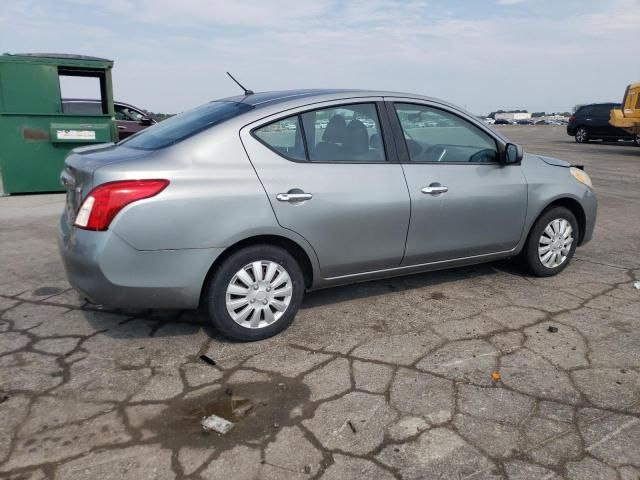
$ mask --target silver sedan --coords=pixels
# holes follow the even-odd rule
[[[577,247],[591,240],[598,205],[588,176],[581,168],[557,159],[528,154],[468,112],[440,100],[411,94],[349,90],[305,90],[251,94],[211,102],[166,120],[119,143],[77,148],[68,157],[61,179],[67,190],[67,203],[60,222],[59,245],[70,282],[91,301],[119,308],[201,308],[224,335],[239,340],[261,340],[282,331],[292,323],[305,291],[361,281],[516,257],[533,276],[552,276],[565,269]]]

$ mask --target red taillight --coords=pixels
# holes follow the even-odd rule
[[[569,118],[568,122],[569,120],[569,124],[570,123],[575,121],[575,115],[571,115]]]
[[[107,230],[111,222],[120,210],[130,203],[157,195],[169,185],[169,181],[162,179],[155,179],[151,180],[131,180],[110,182],[100,185],[92,190],[84,200],[76,216],[74,225],[82,229],[102,231]]]

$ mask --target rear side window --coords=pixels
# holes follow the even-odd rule
[[[252,131],[260,141],[273,150],[290,159],[323,162],[367,163],[387,161],[383,144],[379,118],[375,103],[343,105],[310,111],[280,120]]]
[[[371,103],[362,104],[344,105],[307,112],[302,115],[310,161],[351,162],[382,162],[386,160],[381,134],[380,122],[375,104]]]
[[[209,103],[172,117],[149,128],[121,142],[128,147],[153,150],[173,145],[193,135],[253,109],[252,105],[236,102],[218,101]]]

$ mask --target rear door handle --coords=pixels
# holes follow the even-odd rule
[[[448,187],[440,185],[441,184],[432,184],[428,186],[421,189],[421,192],[425,194],[435,195],[439,195],[448,192]]]
[[[313,195],[309,193],[280,193],[276,195],[276,200],[283,202],[299,202],[309,200],[313,198]]]

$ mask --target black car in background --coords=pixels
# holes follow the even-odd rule
[[[114,102],[115,119],[117,124],[119,140],[126,138],[143,129],[156,123],[156,121],[151,118],[142,110],[129,104],[118,102]],[[62,104],[63,112],[73,114],[102,114],[102,105],[100,100],[84,99],[63,99]]]
[[[635,140],[637,145],[640,140],[623,130],[613,126],[609,122],[610,114],[610,110],[616,108],[621,108],[621,105],[617,103],[598,103],[580,106],[570,118],[567,127],[567,134],[574,137],[576,142],[581,143],[585,143],[597,139],[609,141],[626,140]]]

